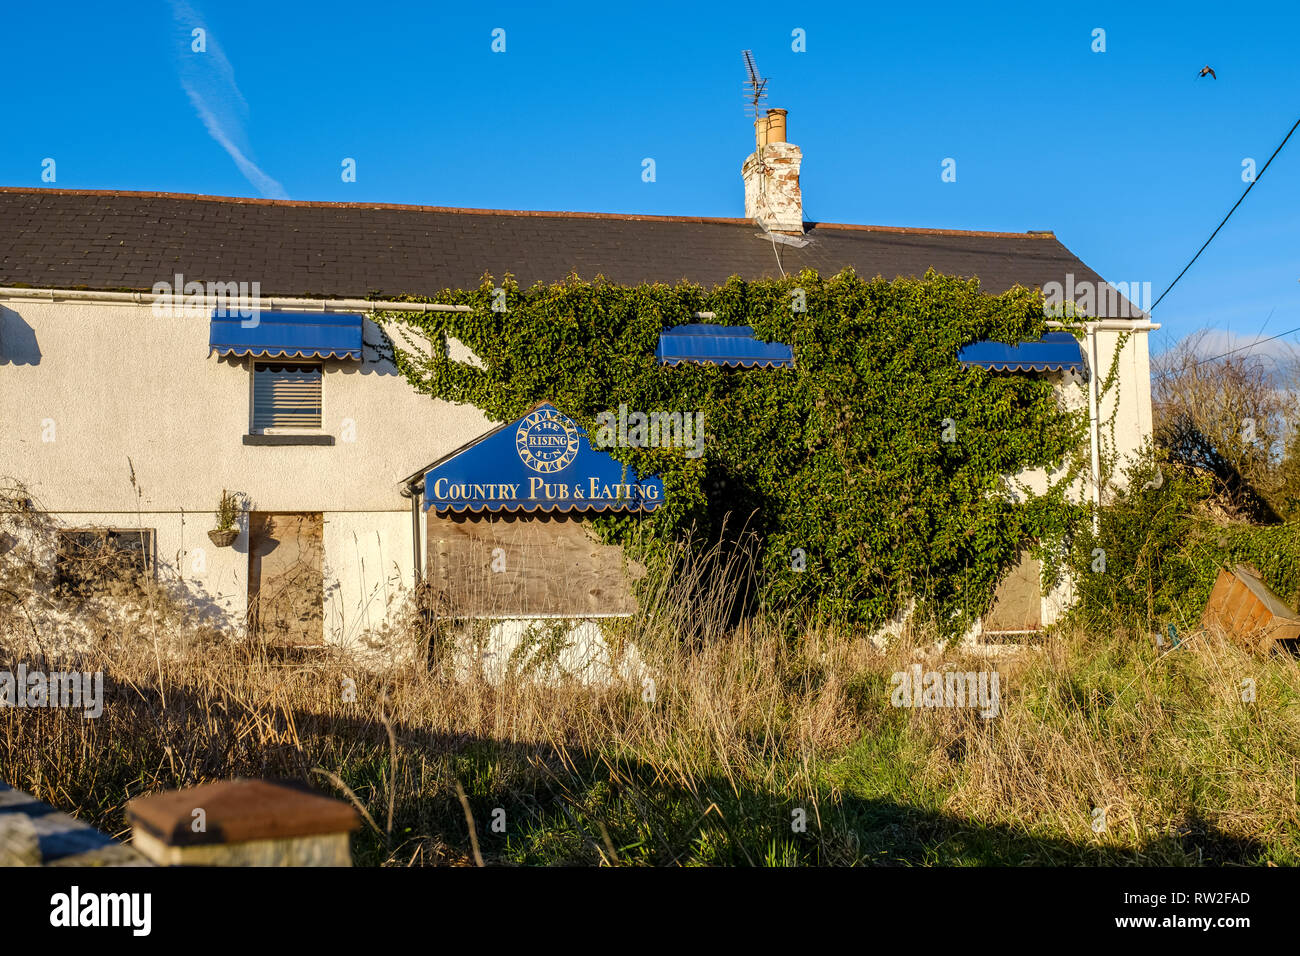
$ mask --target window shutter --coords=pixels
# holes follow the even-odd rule
[[[255,367],[254,378],[253,426],[255,431],[283,427],[320,428],[322,416],[321,401],[322,368],[318,365],[259,364]]]

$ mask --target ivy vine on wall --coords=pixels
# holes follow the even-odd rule
[[[515,418],[540,401],[550,401],[594,434],[598,414],[626,405],[631,411],[703,412],[706,437],[703,456],[689,457],[679,448],[612,448],[614,457],[643,474],[658,474],[665,483],[666,506],[644,518],[606,516],[596,520],[607,540],[639,544],[651,559],[658,543],[683,539],[754,543],[759,560],[757,602],[793,620],[876,626],[912,600],[947,633],[959,632],[986,610],[997,581],[1025,547],[1051,552],[1082,514],[1065,492],[1086,465],[1087,408],[1067,409],[1046,377],[962,367],[956,359],[960,347],[984,338],[1009,343],[1038,338],[1046,329],[1042,296],[1020,287],[995,296],[981,292],[978,282],[929,273],[920,279],[864,279],[849,270],[827,278],[810,271],[769,281],[732,280],[711,291],[690,283],[625,286],[576,278],[521,289],[510,277],[420,300],[471,306],[470,312],[383,312],[375,318],[392,329],[393,360],[414,389],[442,400],[472,404],[497,421]],[[654,355],[661,329],[694,321],[696,312],[713,312],[719,324],[752,326],[758,338],[791,345],[796,367],[777,369],[658,364]],[[1013,488],[1008,478],[1039,467],[1053,477],[1047,494],[1033,496]],[[481,359],[483,368],[448,357],[448,338],[460,341]]]

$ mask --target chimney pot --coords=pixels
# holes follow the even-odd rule
[[[769,110],[767,116],[767,122],[766,143],[786,142],[787,130],[787,109],[775,108]]]

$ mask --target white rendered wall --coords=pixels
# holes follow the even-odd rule
[[[242,621],[247,608],[247,526],[231,548],[215,548],[206,537],[221,490],[242,491],[255,511],[324,511],[326,640],[349,644],[380,625],[398,603],[394,594],[412,583],[410,502],[399,495],[399,480],[494,426],[479,410],[420,396],[372,346],[366,348],[364,363],[326,361],[322,392],[323,431],[336,437],[334,446],[245,446],[242,439],[249,432],[250,360],[208,356],[209,313],[196,311],[175,318],[157,317],[150,306],[0,299],[0,477],[24,481],[36,503],[70,526],[154,527],[160,573],[184,579],[198,607]],[[1101,402],[1104,447],[1129,460],[1152,435],[1148,334],[1131,332],[1118,359],[1118,378]],[[1099,378],[1109,371],[1123,332],[1098,331]],[[1067,594],[1044,596],[1044,623],[1054,620]],[[1040,493],[1049,476],[1029,471],[1017,479]],[[377,328],[367,321],[364,340],[371,346],[381,341]],[[1062,394],[1086,402],[1086,392],[1062,383]]]
[[[175,318],[155,316],[150,306],[0,299],[0,477],[24,482],[35,504],[68,526],[154,527],[161,575],[183,578],[201,609],[219,609],[241,621],[247,606],[247,521],[232,548],[215,548],[207,538],[222,489],[244,493],[252,510],[325,512],[326,639],[348,642],[382,619],[395,590],[412,583],[410,500],[400,497],[400,480],[493,427],[480,411],[419,395],[373,346],[382,341],[377,328],[367,320],[365,362],[326,361],[322,389],[322,432],[335,436],[333,446],[248,446],[242,440],[250,430],[251,361],[208,355],[209,313],[194,311]]]

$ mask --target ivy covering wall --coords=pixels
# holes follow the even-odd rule
[[[702,457],[687,457],[681,448],[612,448],[613,456],[643,474],[658,474],[665,483],[666,505],[650,516],[598,518],[607,540],[638,544],[647,558],[666,540],[749,542],[760,561],[756,602],[791,619],[878,626],[915,597],[920,611],[952,634],[986,611],[996,583],[1025,546],[1052,551],[1080,515],[1064,492],[1085,465],[1087,412],[1066,410],[1046,377],[962,367],[955,357],[962,346],[984,338],[1009,343],[1038,338],[1047,326],[1040,294],[1020,287],[996,296],[982,293],[977,282],[929,273],[921,279],[864,279],[849,271],[828,278],[809,271],[775,280],[739,280],[708,291],[692,284],[624,286],[578,279],[521,289],[509,276],[471,290],[448,290],[428,301],[471,306],[471,312],[383,313],[376,317],[393,328],[394,360],[414,389],[447,401],[473,404],[496,421],[517,418],[538,401],[550,401],[594,434],[598,415],[625,404],[630,411],[703,412],[706,438]],[[662,328],[694,322],[696,312],[715,312],[717,324],[752,326],[760,339],[790,344],[796,361],[793,369],[741,369],[699,365],[661,366],[653,356]],[[1039,467],[1050,469],[1053,487],[1042,497],[1016,490],[1013,476]],[[484,369],[448,358],[448,336],[466,345],[483,361]]]

